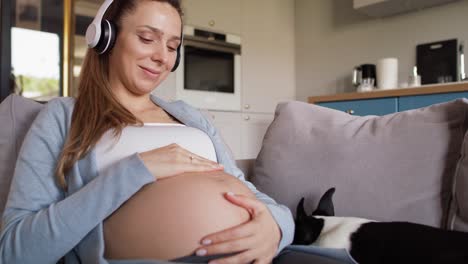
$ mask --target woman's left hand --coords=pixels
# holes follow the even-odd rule
[[[202,246],[196,252],[200,255],[229,254],[227,253],[240,252],[235,255],[210,261],[209,264],[237,264],[241,263],[270,264],[275,255],[281,238],[280,230],[267,207],[257,199],[242,195],[234,195],[228,193],[224,195],[228,201],[245,209],[249,212],[251,217],[249,221],[240,225],[204,237],[201,242]]]

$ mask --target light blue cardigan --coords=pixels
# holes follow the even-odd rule
[[[147,183],[153,182],[154,178],[136,153],[98,176],[94,150],[74,165],[67,175],[69,190],[66,194],[55,182],[54,171],[70,126],[71,118],[75,102],[74,98],[58,98],[49,102],[33,123],[24,141],[19,154],[9,196],[3,217],[3,228],[0,239],[0,263],[55,263],[64,255],[67,263],[107,263],[103,256],[104,248],[102,221]],[[294,224],[291,212],[286,206],[277,204],[274,200],[257,190],[251,183],[246,181],[242,172],[238,169],[225,144],[215,128],[201,112],[181,101],[169,103],[153,96],[152,101],[187,126],[198,128],[208,134],[215,146],[218,162],[224,165],[225,171],[243,181],[255,194],[258,199],[266,204],[281,229],[282,235],[278,252],[293,241]]]

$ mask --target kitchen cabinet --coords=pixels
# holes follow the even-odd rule
[[[374,91],[363,93],[346,93],[334,95],[309,97],[308,102],[342,111],[356,115],[382,115],[424,107],[453,100],[460,98],[468,98],[468,82],[461,82],[457,83],[429,85],[413,88]]]
[[[269,126],[274,118],[274,114],[262,114],[242,113],[241,136],[241,159],[254,159],[257,157],[260,150],[261,149],[264,136]]]
[[[353,0],[353,7],[358,11],[366,14],[372,17],[383,17],[395,15],[408,12],[420,10],[422,9],[458,1],[461,1],[459,0],[398,0]]]
[[[242,102],[243,112],[266,113],[273,114],[276,106],[279,102],[295,99],[295,70],[294,9],[295,5],[293,0],[242,0]]]
[[[239,35],[241,34],[240,19],[242,15],[241,12],[241,4],[240,0],[185,0],[182,2],[185,13],[186,11],[184,24],[191,25],[197,28],[223,33],[229,33]]]
[[[241,147],[242,143],[241,138],[242,120],[242,116],[237,112],[206,111],[211,119],[213,124],[221,135],[225,142],[230,148],[235,159],[240,159],[242,156],[242,151]]]
[[[398,98],[380,98],[378,99],[354,100],[319,103],[319,105],[330,108],[346,112],[350,114],[362,116],[367,115],[383,115],[393,113],[398,111]]]
[[[274,116],[273,114],[258,114],[233,112],[209,111],[210,118],[212,119],[213,124],[218,130],[225,142],[231,150],[235,159],[251,159],[256,158],[261,148],[264,136],[269,126],[273,120]]]
[[[419,108],[427,106],[434,104],[450,101],[459,98],[468,98],[468,92],[460,92],[456,93],[449,93],[441,94],[427,95],[409,96],[399,97],[399,111],[403,111],[413,109]]]

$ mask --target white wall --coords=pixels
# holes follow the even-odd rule
[[[454,38],[463,39],[468,46],[468,4],[467,0],[390,17],[375,19],[359,13],[352,8],[352,0],[296,0],[295,22],[296,44],[296,99],[306,101],[308,96],[340,93],[354,91],[351,82],[351,74],[353,66],[365,63],[376,63],[378,59],[385,57],[397,57],[399,61],[399,82],[406,81],[416,61],[416,45],[429,42]]]

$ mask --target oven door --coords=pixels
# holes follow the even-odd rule
[[[177,86],[177,97],[198,108],[205,109],[220,110],[237,111],[241,109],[241,63],[240,46],[228,43],[216,43],[217,41],[198,40],[196,37],[186,37],[181,51],[182,55],[180,65],[181,69],[178,70],[176,82]]]

